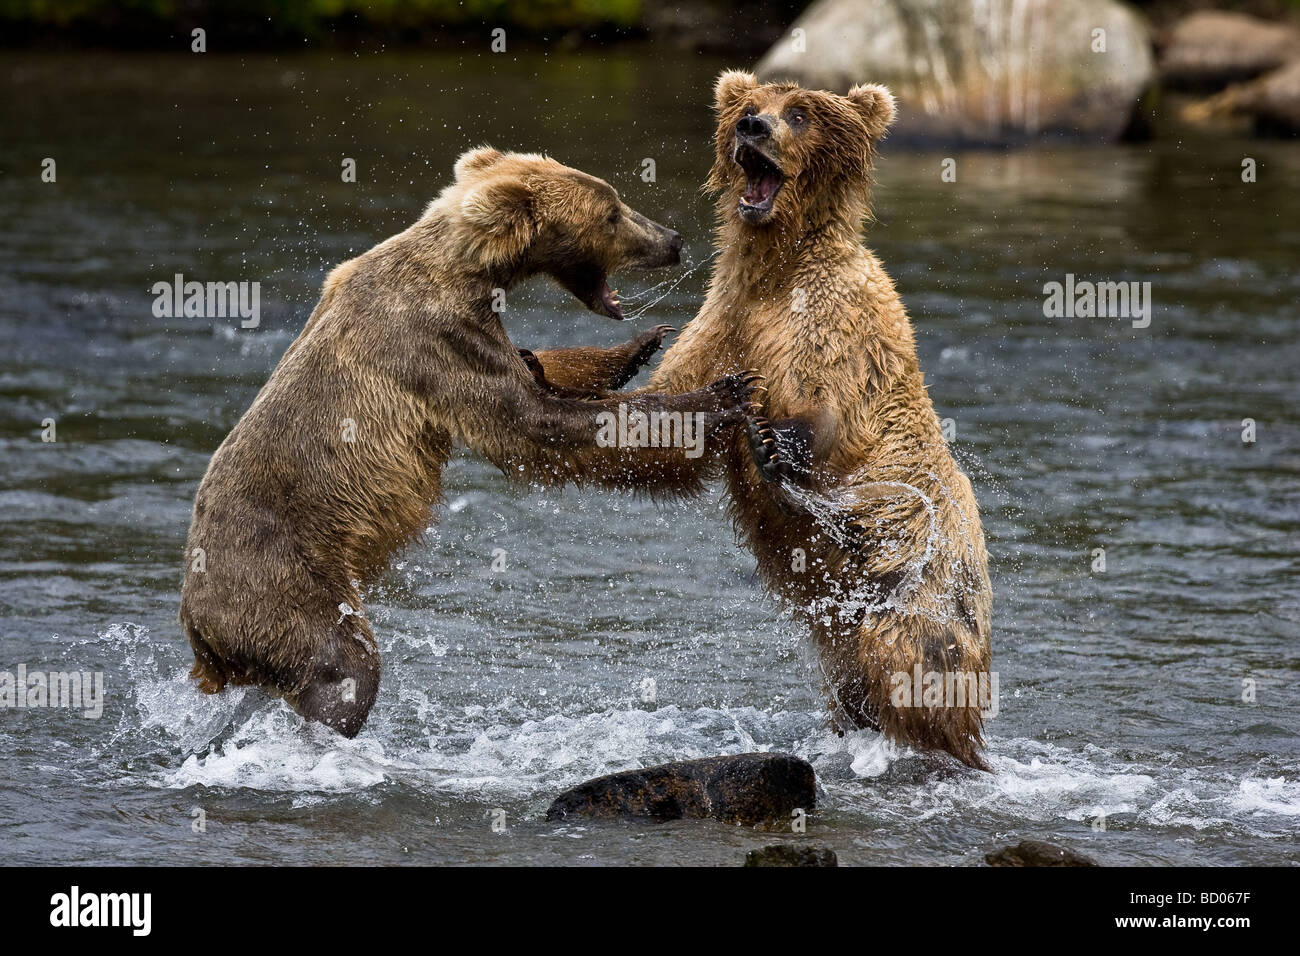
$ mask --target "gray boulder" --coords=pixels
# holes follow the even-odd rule
[[[1286,65],[1252,81],[1232,85],[1222,92],[1206,100],[1189,105],[1181,114],[1184,119],[1194,123],[1211,123],[1218,120],[1241,118],[1248,120],[1256,133],[1263,135],[1294,136],[1300,133],[1300,58]]]
[[[1201,88],[1221,87],[1229,83],[1249,79],[1278,68],[1290,60],[1300,58],[1300,30],[1290,24],[1269,22],[1245,14],[1222,11],[1199,11],[1179,20],[1163,40],[1159,71],[1166,82],[1174,86]]]
[[[765,80],[789,79],[806,86],[844,92],[854,83],[877,82],[891,87],[902,107],[891,137],[902,141],[967,145],[1024,143],[1051,138],[1115,141],[1129,128],[1140,98],[1154,80],[1154,62],[1147,23],[1130,8],[1114,0],[1034,0],[976,3],[969,0],[816,0],[757,65],[757,73]]]

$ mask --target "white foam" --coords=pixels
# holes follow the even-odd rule
[[[259,711],[241,727],[236,737],[203,758],[191,753],[177,770],[163,773],[160,782],[163,787],[183,788],[195,785],[275,791],[306,791],[336,792],[363,790],[387,781],[391,762],[377,739],[347,740],[319,725],[307,724],[281,704]]]
[[[1289,781],[1281,777],[1267,779],[1247,778],[1240,781],[1237,792],[1229,798],[1228,803],[1233,810],[1254,815],[1275,814],[1286,816],[1300,816],[1300,781]]]
[[[1071,749],[1023,737],[990,737],[987,757],[993,773],[953,772],[950,764],[918,755],[867,730],[837,736],[819,711],[770,711],[752,707],[611,706],[590,712],[570,697],[548,706],[552,714],[510,697],[468,705],[435,700],[415,681],[390,672],[389,691],[361,735],[351,741],[302,718],[256,689],[231,688],[216,697],[196,693],[173,645],[159,645],[143,627],[120,623],[98,636],[125,665],[134,695],[101,755],[117,761],[143,733],[145,749],[156,755],[159,738],[176,758],[162,770],[151,760],[118,778],[123,785],[179,789],[196,786],[290,793],[298,806],[337,793],[362,793],[390,782],[477,799],[526,800],[547,798],[590,777],[674,760],[757,751],[792,751],[817,766],[823,808],[880,819],[956,820],[984,810],[1029,821],[1094,821],[1098,815],[1131,814],[1143,827],[1204,829],[1223,825],[1261,837],[1294,834],[1294,818],[1300,815],[1300,782],[1289,775],[1226,777],[1222,768],[1179,766],[1176,754],[1151,754],[1145,763],[1092,745]],[[421,646],[419,636],[401,635],[400,643]]]

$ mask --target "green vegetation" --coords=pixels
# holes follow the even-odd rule
[[[64,36],[70,39],[116,41],[129,40],[145,45],[200,25],[257,44],[294,40],[319,41],[332,34],[384,34],[412,38],[425,31],[492,24],[535,32],[584,28],[623,28],[636,26],[641,20],[642,0],[0,0],[0,42],[12,43],[33,36]]]
[[[299,47],[373,39],[386,44],[423,44],[446,34],[478,32],[484,27],[506,27],[518,34],[553,37],[558,33],[582,31],[606,37],[643,35],[670,26],[674,32],[706,40],[715,49],[762,50],[781,28],[793,21],[810,0],[695,0],[682,8],[656,6],[637,0],[0,0],[0,47],[38,43],[150,47],[178,45],[195,26],[220,39],[219,47]],[[1128,0],[1160,27],[1195,9],[1212,6],[1270,17],[1300,18],[1300,0]],[[732,30],[737,14],[747,27]]]

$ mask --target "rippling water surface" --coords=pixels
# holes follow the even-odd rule
[[[871,238],[909,304],[931,393],[981,501],[991,552],[1001,713],[990,725],[990,774],[972,774],[886,746],[869,731],[841,739],[824,729],[815,675],[798,630],[765,598],[712,493],[675,507],[597,491],[528,492],[468,455],[450,463],[442,523],[400,559],[367,600],[386,657],[382,695],[363,734],[347,742],[252,690],[204,698],[183,677],[192,656],[175,623],[190,502],[208,460],[309,313],[327,269],[407,226],[447,179],[455,156],[474,144],[545,151],[612,181],[635,208],[683,230],[692,263],[709,255],[709,205],[699,191],[709,159],[711,59],[655,56],[7,56],[0,82],[0,669],[104,671],[109,701],[99,721],[60,709],[0,711],[0,854],[6,862],[733,863],[772,835],[707,823],[597,827],[543,822],[550,798],[589,776],[679,758],[768,749],[800,753],[819,769],[819,808],[809,833],[849,863],[976,863],[994,846],[1028,836],[1063,842],[1111,863],[1292,863],[1300,854],[1300,606],[1296,548],[1300,514],[1297,329],[1300,153],[1295,145],[1208,137],[1113,149],[959,154],[956,183],[940,182],[941,156],[884,151]],[[628,334],[540,282],[513,299],[507,325],[520,344],[614,343]],[[263,322],[152,317],[150,286],[179,272],[197,280],[260,280]],[[1152,282],[1153,321],[1044,318],[1042,285],[1066,277]],[[697,307],[708,269],[697,270],[637,322],[682,324]],[[1242,157],[1258,161],[1258,183],[1241,183]],[[358,183],[341,183],[342,158],[357,159]],[[57,160],[57,183],[39,181],[42,158]],[[44,418],[57,419],[57,443],[39,440]],[[489,828],[494,808],[506,810],[506,833]],[[656,160],[656,183],[640,180],[644,158]],[[1242,419],[1256,421],[1257,441],[1242,443]],[[493,548],[506,549],[506,571],[491,571]],[[205,811],[206,833],[191,832],[194,809]],[[622,277],[625,293],[659,280]]]

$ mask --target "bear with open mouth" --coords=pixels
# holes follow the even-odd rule
[[[679,262],[680,236],[629,208],[608,183],[545,157],[479,149],[461,156],[450,183],[413,226],[332,271],[316,308],[251,405],[213,456],[197,492],[187,544],[180,618],[195,655],[192,675],[209,694],[231,684],[257,684],[282,697],[301,714],[352,737],[359,732],[378,694],[381,661],[360,593],[431,520],[431,507],[441,502],[441,472],[456,444],[467,445],[515,479],[551,485],[572,481],[622,488],[647,479],[679,484],[695,467],[687,449],[598,443],[603,418],[619,412],[702,421],[706,445],[724,430],[737,432],[753,394],[753,375],[731,374],[682,395],[612,395],[660,345],[666,328],[655,328],[612,350],[572,350],[573,363],[588,379],[580,391],[547,382],[531,352],[512,345],[497,310],[501,295],[533,275],[549,275],[596,313],[621,320],[623,310],[607,279],[621,268],[658,268]]]
[[[714,445],[694,463],[695,473],[642,474],[648,488],[689,494],[710,474],[724,473],[738,535],[754,552],[763,581],[803,616],[815,642],[832,718],[841,729],[869,727],[922,751],[945,751],[970,766],[983,769],[983,711],[991,712],[991,593],[984,538],[972,486],[951,456],[919,366],[912,323],[888,274],[861,238],[868,217],[873,156],[895,115],[894,97],[880,85],[860,85],[841,95],[780,83],[761,84],[749,73],[727,72],[715,84],[717,125],[709,187],[718,197],[718,257],[704,305],[653,371],[645,392],[688,392],[721,375],[752,368],[766,376],[766,397],[752,408],[746,431]],[[566,387],[583,387],[583,369],[562,350],[536,355],[548,378]]]

